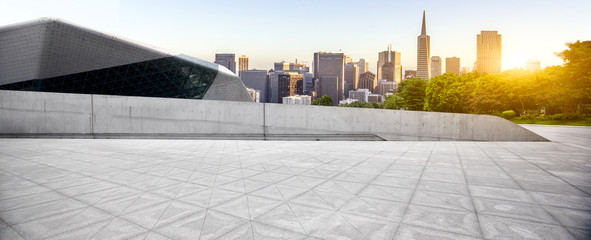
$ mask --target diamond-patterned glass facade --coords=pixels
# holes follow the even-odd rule
[[[90,71],[43,79],[38,79],[8,84],[0,86],[0,90],[14,90],[71,93],[134,96],[198,99],[202,99],[217,75],[217,71],[178,57],[166,57],[157,59]]]

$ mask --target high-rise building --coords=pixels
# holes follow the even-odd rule
[[[457,75],[460,75],[460,58],[454,57],[450,58],[446,58],[446,73],[453,73]]]
[[[283,97],[285,97],[303,94],[303,75],[298,73],[292,72],[286,72],[278,74],[278,91],[277,95],[278,97],[279,103],[282,103]]]
[[[225,67],[234,73],[236,73],[236,67],[235,54],[226,53],[224,54],[216,54],[215,57],[215,63]]]
[[[249,58],[247,56],[243,55],[239,57],[239,76],[241,76],[241,72],[247,70],[248,70],[249,62]]]
[[[371,94],[370,90],[366,89],[360,89],[362,88],[355,90],[351,90],[348,92],[349,98],[350,99],[356,99],[360,102],[367,102],[367,98],[369,94]]]
[[[381,79],[389,81],[394,82],[395,74],[395,68],[392,62],[386,62],[382,67],[381,69],[382,73],[382,79]]]
[[[431,71],[430,51],[430,36],[426,32],[426,21],[425,10],[423,14],[421,33],[417,38],[417,72],[416,77],[421,77],[424,81],[430,78]]]
[[[268,72],[265,70],[259,70],[253,69],[255,70],[246,70],[242,71],[242,73],[240,77],[242,81],[247,88],[251,88],[255,90],[260,90],[260,102],[268,102],[268,90],[269,86],[268,79]]]
[[[481,31],[481,33],[477,35],[477,55],[476,70],[482,73],[501,73],[502,61],[502,36],[496,31]]]
[[[383,102],[384,100],[384,95],[378,94],[369,94],[367,97],[367,101],[370,102],[374,102],[378,103],[379,102]]]
[[[345,55],[342,53],[338,53],[318,52],[314,54],[314,62],[313,64],[314,76],[317,80],[318,97],[326,95],[330,96],[333,101],[333,105],[338,105],[339,101],[344,100],[344,77]]]
[[[305,95],[296,95],[292,96],[282,97],[282,104],[305,105],[310,105],[312,100],[311,101],[311,96]]]
[[[394,77],[392,81],[399,83],[402,79],[401,53],[400,52],[392,51],[390,45],[388,45],[387,51],[383,51],[378,53],[377,71],[377,75],[378,79],[385,79],[385,77],[381,74],[383,73],[382,69],[385,63],[391,62],[394,68],[394,72],[393,75]]]
[[[368,89],[372,92],[374,92],[376,87],[377,87],[377,82],[376,75],[369,71],[361,74],[360,75],[358,86],[358,89],[364,88],[362,89]]]
[[[431,77],[437,76],[442,74],[442,61],[440,57],[438,56],[432,56],[431,59]]]
[[[275,62],[274,65],[274,70],[277,71],[285,71],[290,70],[289,66],[290,66],[288,62],[283,61],[281,62]]]
[[[351,90],[357,89],[359,77],[359,68],[357,64],[353,63],[346,63],[345,66],[344,81],[345,79],[345,90],[344,88],[345,93],[347,93]]]
[[[536,60],[528,60],[526,63],[526,70],[533,72],[537,71],[541,69],[541,65],[540,61]]]
[[[417,76],[417,71],[415,70],[405,70],[405,74],[404,79],[406,79],[413,78]]]
[[[250,94],[254,102],[259,103],[260,101],[260,95],[261,91],[260,90],[256,90],[251,88],[247,88],[248,93]]]
[[[396,91],[396,82],[394,82],[383,80],[379,80],[378,82],[378,86],[376,90],[376,93],[383,95],[387,93],[395,93]]]
[[[369,71],[369,62],[362,58],[358,61],[357,65],[359,68],[359,74],[362,74],[368,71]]]

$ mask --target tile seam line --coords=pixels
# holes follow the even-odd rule
[[[466,183],[466,187],[468,191],[468,196],[470,197],[470,201],[472,205],[474,211],[473,211],[476,216],[476,220],[479,227],[481,237],[484,238],[484,233],[482,225],[480,222],[480,218],[478,216],[478,212],[475,205],[473,196],[470,189],[470,185],[467,178],[463,163],[462,157],[458,149],[457,143],[452,143],[454,144],[454,148],[458,157],[464,178],[464,179]]]
[[[562,223],[552,214],[545,209],[542,204],[541,204],[532,196],[530,192],[524,189],[522,185],[513,178],[513,176],[508,173],[505,169],[500,166],[494,158],[489,155],[489,153],[482,148],[481,144],[477,143],[476,144],[487,157],[488,158],[495,163],[496,166],[498,167],[514,181],[521,189],[523,191],[527,194],[528,198],[529,196],[539,208],[543,209],[543,211],[550,215],[554,221],[558,223],[570,236],[576,239],[573,234],[569,231],[568,230],[566,226],[562,225]],[[525,161],[528,161],[524,159],[519,155],[518,155],[498,144],[499,143],[492,143],[498,146],[499,146],[505,150],[510,152],[515,155],[520,156],[518,157]],[[478,213],[477,216],[479,216]]]
[[[524,161],[528,162],[528,163],[533,165],[537,168],[559,179],[563,182],[573,187],[586,194],[588,196],[586,197],[591,197],[591,194],[590,194],[586,192],[574,185],[560,177],[554,174],[532,162],[524,158],[519,154],[518,154],[502,145],[498,144],[496,144],[505,150],[517,156]],[[545,153],[544,153],[544,155],[549,155]]]

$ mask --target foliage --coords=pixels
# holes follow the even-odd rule
[[[398,92],[394,95],[398,95],[402,100],[402,108],[409,110],[423,110],[425,101],[425,94],[427,83],[428,82],[420,79],[422,78],[410,78],[412,79],[407,79],[401,82],[398,86]]]
[[[516,116],[516,115],[515,111],[511,110],[506,111],[502,112],[501,117],[502,117],[509,120],[515,118]]]
[[[323,97],[315,99],[316,100],[312,101],[312,105],[329,106],[333,106],[333,102],[331,97],[327,95],[324,95]]]
[[[357,101],[346,104],[340,105],[342,107],[346,107],[363,108],[376,108],[373,103],[363,102]]]
[[[425,104],[424,109],[428,111],[464,113],[468,112],[468,101],[470,94],[472,79],[466,77],[462,78],[459,76],[452,73],[447,73],[442,75],[436,76],[430,79],[427,85],[426,89]]]
[[[401,96],[400,98],[400,94],[396,93],[397,94],[392,95],[386,99],[383,105],[383,108],[388,109],[400,109],[404,107],[404,100]]]
[[[575,42],[565,44],[569,48],[557,54],[557,55],[564,59],[564,79],[563,77],[564,85],[570,90],[569,94],[575,104],[580,104],[591,103],[591,41],[577,41]]]

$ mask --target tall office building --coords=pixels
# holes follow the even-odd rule
[[[241,73],[241,72],[247,70],[248,70],[249,62],[249,58],[247,56],[243,55],[239,57],[239,76],[243,75]]]
[[[482,73],[501,73],[502,61],[502,36],[496,31],[481,31],[481,34],[477,34],[477,57],[476,70]]]
[[[437,76],[442,74],[442,61],[440,57],[438,56],[432,56],[431,59],[431,77]]]
[[[286,72],[278,74],[278,90],[277,94],[279,103],[282,103],[284,97],[286,97],[303,94],[303,80],[304,76],[301,74],[293,72]]]
[[[430,36],[426,34],[426,21],[425,10],[423,13],[423,17],[421,33],[417,38],[417,72],[416,77],[421,77],[424,81],[430,78],[431,71],[430,50]]]
[[[392,51],[390,45],[388,45],[387,51],[383,51],[378,53],[377,74],[378,79],[385,79],[385,78],[382,74],[382,69],[385,63],[391,62],[394,68],[394,77],[392,81],[399,83],[402,79],[401,53],[400,52]]]
[[[235,54],[216,54],[215,57],[215,63],[225,67],[234,73],[236,73],[236,67]]]
[[[358,86],[358,89],[362,89],[361,88],[365,89],[369,89],[369,91],[374,92],[376,87],[377,87],[377,82],[376,75],[369,71],[361,74],[360,75]]]
[[[446,58],[446,73],[453,73],[457,75],[460,75],[460,58],[454,57],[450,58]]]
[[[286,71],[290,69],[289,67],[289,63],[284,61],[280,62],[275,62],[274,65],[274,70],[277,71]]]
[[[314,76],[317,80],[318,97],[325,95],[327,95],[331,97],[333,101],[333,105],[338,105],[339,101],[344,100],[344,77],[345,55],[342,53],[338,53],[318,52],[314,54],[314,61],[313,66]]]
[[[345,66],[345,71],[344,75],[345,85],[344,92],[347,93],[351,90],[357,89],[358,82],[359,78],[359,68],[357,64],[353,63],[346,63]]]
[[[269,86],[268,79],[268,74],[267,70],[259,70],[253,69],[255,70],[246,70],[242,71],[240,78],[246,87],[261,91],[260,92],[260,102],[268,102],[268,90]]]
[[[541,65],[540,61],[536,60],[528,60],[526,63],[526,70],[533,72],[537,71],[541,69]]]
[[[359,74],[362,74],[368,71],[369,71],[369,62],[362,58],[358,61],[357,65],[359,68]]]
[[[381,69],[382,73],[382,79],[379,80],[386,80],[392,82],[396,81],[394,79],[396,74],[395,73],[395,67],[392,62],[386,62],[382,67]]]
[[[404,78],[405,80],[411,78],[413,78],[417,76],[417,71],[415,70],[405,70],[405,74]]]

